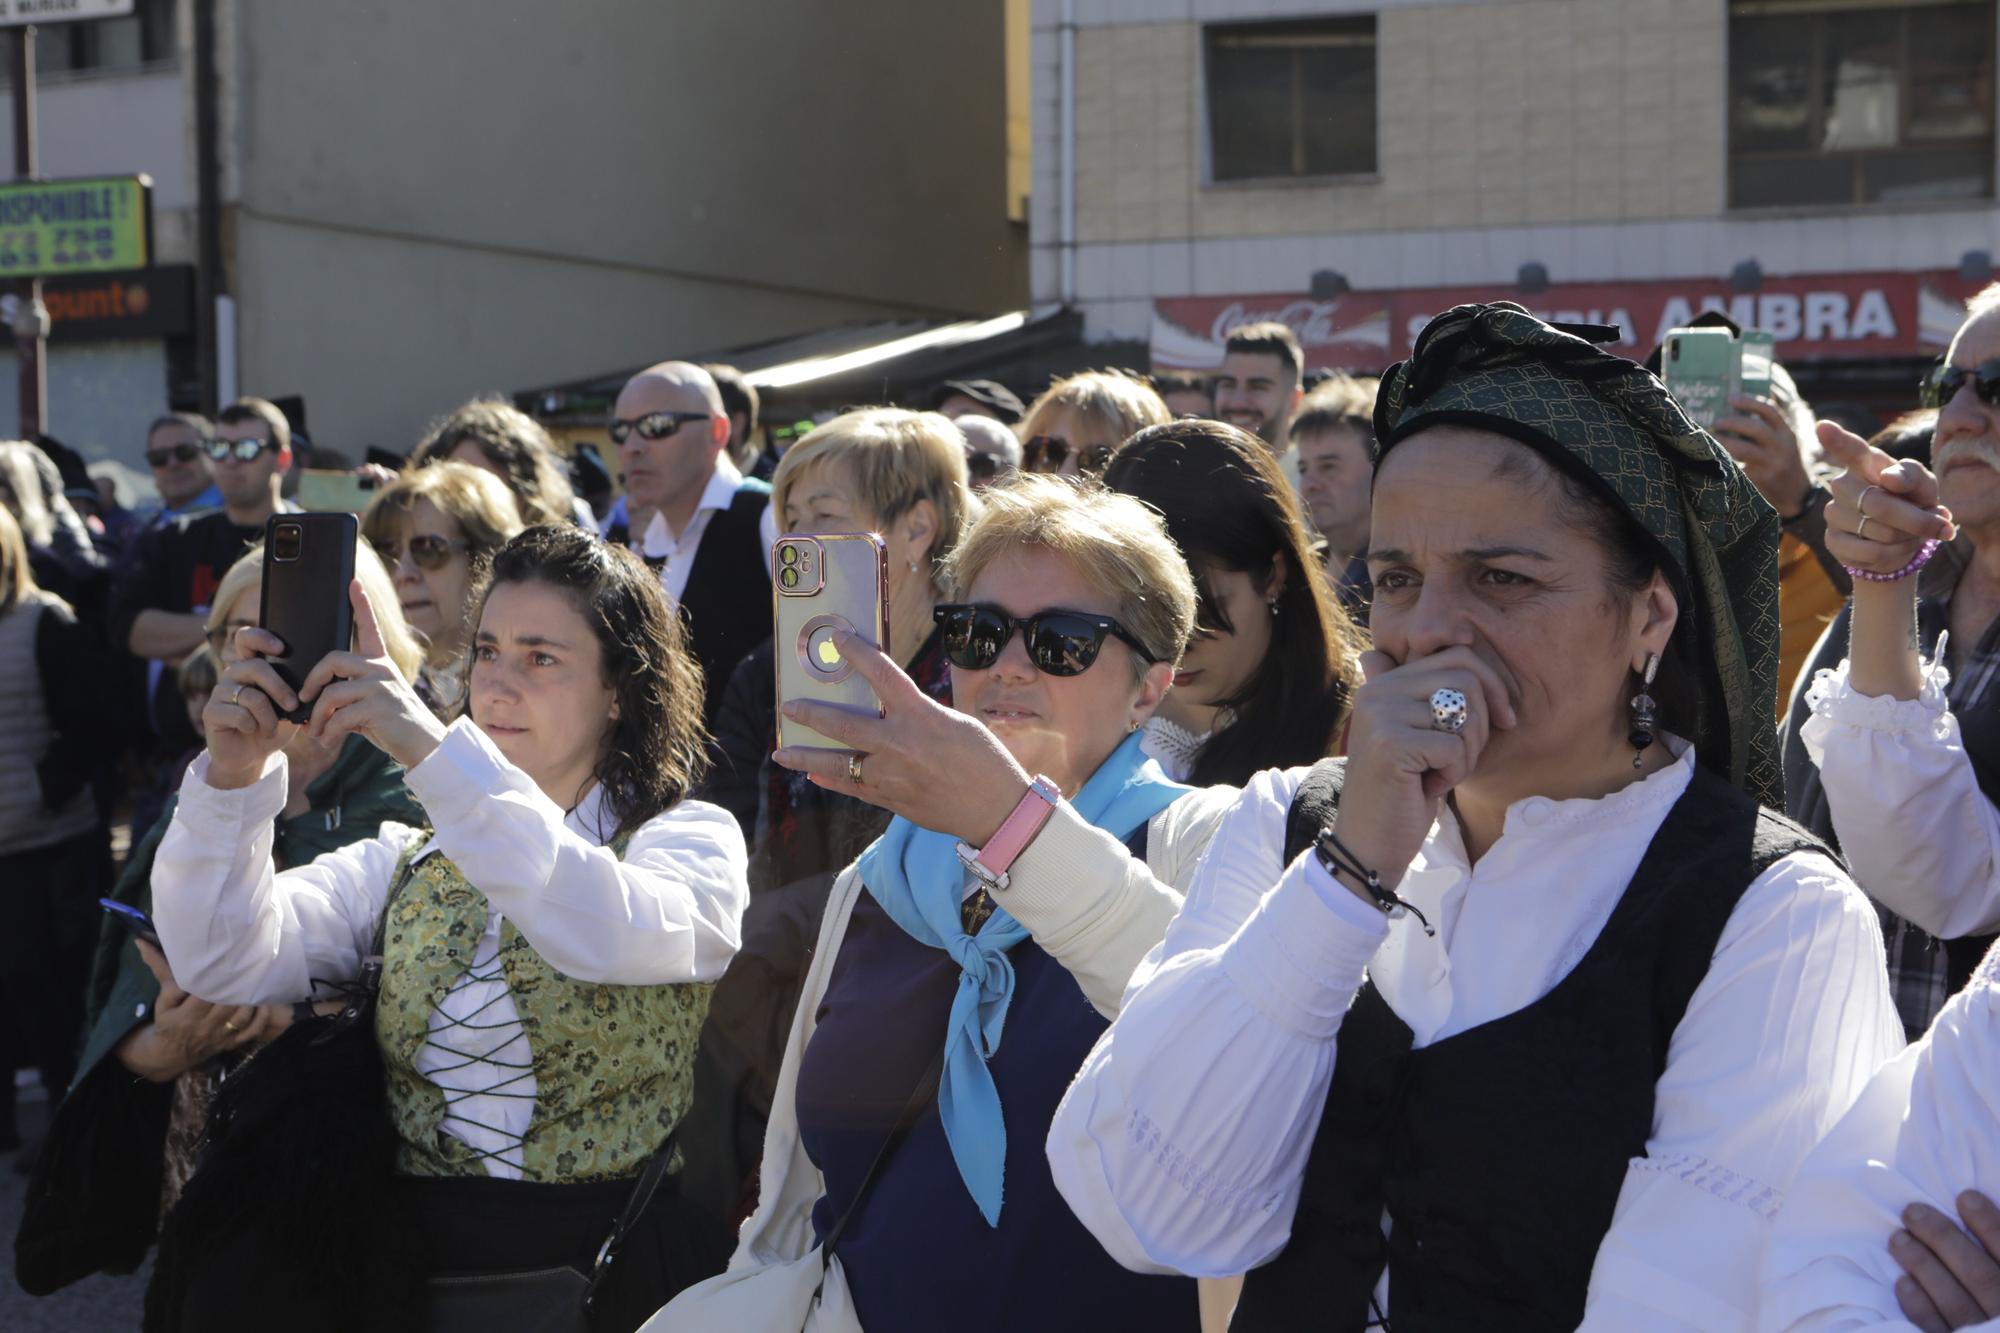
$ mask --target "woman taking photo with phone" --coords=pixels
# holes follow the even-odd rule
[[[425,1273],[506,1275],[512,1288],[563,1304],[592,1264],[619,1214],[629,1211],[622,1260],[597,1289],[591,1328],[628,1329],[711,1262],[674,1205],[670,1177],[648,1207],[634,1180],[651,1166],[673,1169],[671,1133],[688,1100],[694,1045],[712,983],[735,951],[745,894],[742,838],[726,812],[684,798],[700,766],[699,683],[676,619],[644,564],[575,527],[540,526],[519,534],[496,555],[471,651],[469,714],[446,727],[383,657],[370,601],[351,589],[359,648],[315,665],[296,695],[262,657],[283,647],[259,629],[237,631],[245,658],[227,669],[204,715],[208,751],[192,766],[154,868],[155,913],[166,954],[188,991],[220,1004],[297,1003],[322,984],[381,977],[373,1018],[397,1141],[393,1213],[414,1224]],[[270,862],[270,823],[285,790],[284,744],[296,731],[276,715],[302,699],[312,710],[305,730],[317,738],[363,735],[401,764],[430,827],[400,828],[276,874]]]
[[[1177,668],[1172,689],[1145,728],[1145,748],[1173,777],[1197,784],[1242,786],[1263,769],[1310,764],[1334,751],[1358,675],[1360,636],[1333,594],[1320,561],[1315,558],[1296,494],[1263,441],[1238,428],[1215,421],[1184,419],[1141,431],[1119,447],[1103,477],[1106,486],[1158,509],[1195,576],[1200,601],[1195,633]]]
[[[1434,320],[1380,392],[1370,551],[1373,634],[1342,760],[1256,777],[1218,834],[1162,951],[1066,1094],[1047,1143],[1057,1187],[1098,1241],[1129,1268],[1246,1278],[1231,1330],[1485,1328],[1695,1333],[1748,1329],[1773,1213],[1805,1153],[1899,1042],[1873,912],[1837,863],[1765,805],[1781,799],[1770,708],[1777,659],[1776,514],[1646,371],[1508,303],[1460,307]]]
[[[1195,613],[1192,579],[1156,515],[1129,498],[1044,477],[992,489],[946,569],[956,598],[934,611],[951,668],[952,708],[930,699],[884,655],[852,637],[839,645],[883,703],[880,719],[814,701],[787,701],[785,716],[853,750],[785,748],[775,757],[822,787],[897,812],[886,832],[836,880],[786,1048],[764,1148],[761,1195],[728,1274],[682,1296],[653,1329],[798,1328],[820,1278],[818,1247],[833,1246],[821,1307],[847,1303],[869,1333],[1196,1328],[1195,1284],[1134,1276],[1110,1261],[1054,1195],[1041,1146],[1056,1099],[1111,1013],[1136,963],[1161,937],[1230,790],[1195,791],[1172,782],[1141,751],[1137,733],[1163,697]],[[1031,826],[1037,834],[1018,860],[1003,855]],[[988,848],[975,869],[954,843]]]

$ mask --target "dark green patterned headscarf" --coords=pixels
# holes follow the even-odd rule
[[[1582,326],[1551,326],[1510,302],[1460,306],[1430,321],[1409,359],[1391,368],[1382,382],[1375,413],[1377,461],[1400,441],[1431,426],[1452,425],[1501,433],[1525,444],[1611,501],[1651,537],[1680,602],[1682,633],[1695,633],[1682,664],[1702,673],[1692,739],[1703,763],[1767,806],[1783,809],[1783,790],[1769,703],[1776,695],[1779,637],[1777,563],[1779,518],[1713,438],[1691,423],[1664,385],[1641,366],[1601,350],[1589,338],[1607,340],[1612,331]]]

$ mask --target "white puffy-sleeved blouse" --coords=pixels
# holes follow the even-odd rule
[[[510,763],[470,719],[459,719],[432,754],[404,775],[434,828],[417,859],[441,851],[492,907],[471,964],[429,1020],[434,1037],[455,1026],[448,1043],[426,1042],[417,1069],[448,1094],[444,1130],[484,1155],[491,1176],[521,1176],[520,1144],[535,1109],[527,1039],[496,959],[504,916],[556,970],[582,981],[633,986],[716,980],[738,949],[747,891],[747,852],[736,820],[717,806],[685,800],[637,830],[621,859],[606,846],[615,831],[597,788],[566,813]],[[378,835],[275,874],[270,860],[274,821],[287,800],[286,760],[275,754],[256,784],[229,791],[209,786],[205,753],[190,767],[153,869],[154,918],[177,981],[194,996],[225,1004],[289,1003],[312,996],[316,983],[352,981],[372,946],[396,866],[414,831],[391,822]]]
[[[1601,800],[1524,799],[1508,809],[1501,839],[1473,866],[1451,817],[1435,825],[1398,890],[1438,927],[1431,939],[1412,917],[1391,922],[1329,876],[1310,853],[1281,865],[1287,810],[1305,769],[1259,774],[1219,830],[1162,947],[1136,972],[1120,1015],[1095,1048],[1058,1110],[1047,1142],[1056,1184],[1087,1227],[1127,1267],[1221,1278],[1272,1260],[1285,1246],[1335,1059],[1339,1026],[1366,973],[1421,1047],[1507,1014],[1545,996],[1592,945],[1693,771],[1694,753],[1672,740],[1677,763]],[[1789,854],[1744,892],[1670,1044],[1645,1157],[1633,1160],[1593,1270],[1584,1328],[1632,1333],[1719,1333],[1748,1327],[1755,1308],[1757,1265],[1783,1192],[1804,1155],[1901,1044],[1875,911],[1834,862],[1820,854]]]

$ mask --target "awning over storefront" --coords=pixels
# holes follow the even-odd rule
[[[976,377],[997,379],[1030,396],[1055,372],[1070,369],[1081,355],[1082,318],[1076,311],[1064,310],[1039,315],[1018,311],[991,318],[959,321],[903,320],[850,325],[744,346],[667,354],[661,358],[734,365],[760,391],[768,420],[774,412],[802,415],[877,402],[924,406],[933,387],[949,378]],[[516,392],[516,404],[547,421],[602,421],[626,381],[644,365],[636,365],[590,378]]]

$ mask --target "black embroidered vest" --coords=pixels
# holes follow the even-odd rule
[[[1708,968],[1719,936],[1743,892],[1770,865],[1789,853],[1820,848],[1810,836],[1697,766],[1600,934],[1573,970],[1542,998],[1509,1015],[1413,1050],[1411,1032],[1367,981],[1342,1025],[1327,1104],[1307,1164],[1299,1207],[1286,1250],[1248,1276],[1231,1330],[1359,1330],[1370,1324],[1372,1292],[1386,1263],[1390,1276],[1388,1321],[1395,1333],[1441,1330],[1573,1330],[1581,1321],[1590,1274],[1631,1160],[1642,1157],[1651,1132],[1655,1084],[1665,1067],[1670,1039]],[[1297,793],[1287,822],[1287,863],[1333,818],[1345,762],[1317,764]],[[1699,1171],[1701,1165],[1660,1163],[1660,1169]],[[1706,1180],[1711,1189],[1732,1189],[1732,1180]]]
[[[724,686],[738,663],[772,634],[772,595],[759,524],[770,497],[769,486],[761,482],[745,481],[728,507],[713,514],[698,546],[679,608],[688,630],[690,646],[704,676],[704,722],[712,729]]]

